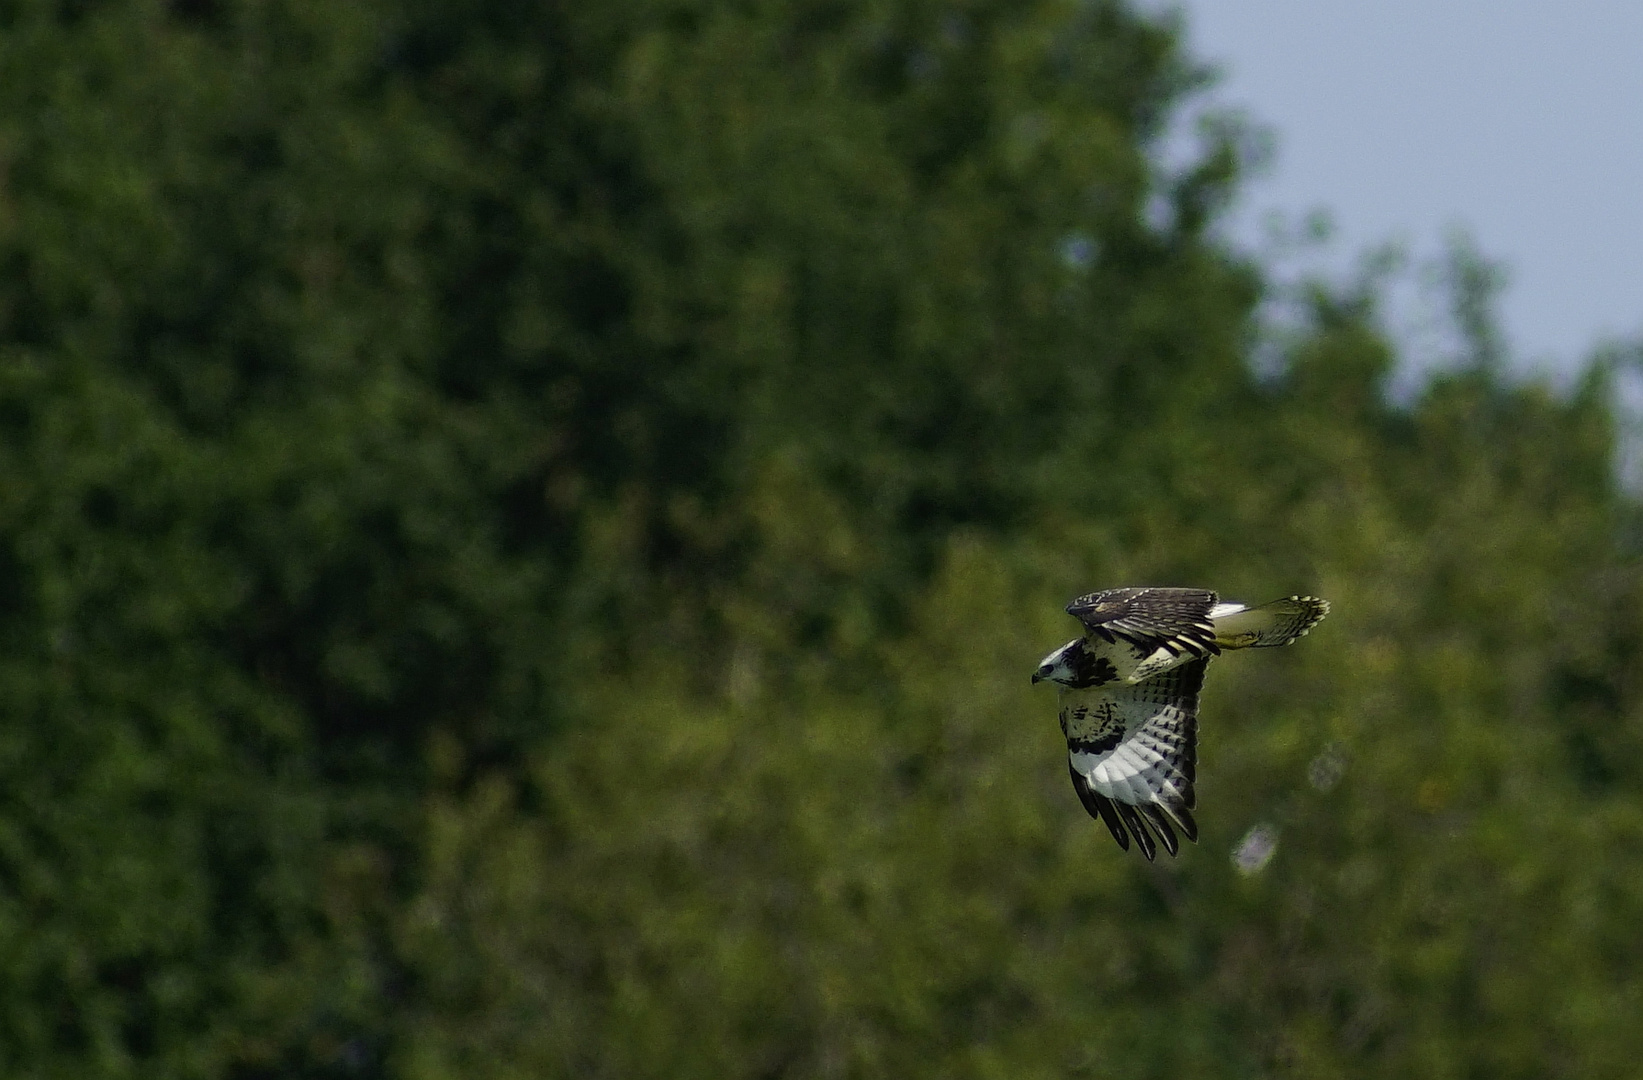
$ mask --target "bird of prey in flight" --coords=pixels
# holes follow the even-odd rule
[[[1198,697],[1208,662],[1223,650],[1287,645],[1304,635],[1330,611],[1327,600],[1297,595],[1255,607],[1220,600],[1214,591],[1173,587],[1126,587],[1093,593],[1073,600],[1065,609],[1083,624],[1085,633],[1045,657],[1031,679],[1059,683],[1060,723],[1067,741],[1072,784],[1086,811],[1106,825],[1121,848],[1128,850],[1132,836],[1149,862],[1155,858],[1154,832],[1171,857],[1178,852],[1177,828],[1196,843],[1197,827],[1193,817]]]

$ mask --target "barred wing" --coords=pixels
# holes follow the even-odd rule
[[[1069,766],[1075,791],[1089,814],[1105,823],[1121,847],[1127,850],[1132,836],[1150,862],[1155,856],[1154,832],[1172,857],[1178,850],[1175,827],[1195,842],[1198,830],[1193,819],[1197,706],[1208,657],[1178,667],[1139,684],[1114,683],[1064,694],[1061,721],[1068,742]]]
[[[1215,627],[1210,618],[1210,610],[1216,605],[1217,594],[1209,590],[1169,587],[1131,587],[1102,591],[1077,598],[1066,607],[1067,612],[1080,620],[1088,633],[1109,641],[1121,637],[1150,651],[1161,648],[1178,655],[1185,654],[1201,657],[1218,655]]]

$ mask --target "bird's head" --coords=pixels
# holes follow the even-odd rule
[[[1032,682],[1050,681],[1070,686],[1076,682],[1084,657],[1084,638],[1075,638],[1045,657],[1032,677]]]

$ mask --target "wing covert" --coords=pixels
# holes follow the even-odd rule
[[[1197,658],[1219,654],[1214,625],[1208,615],[1219,599],[1214,591],[1176,587],[1129,587],[1098,592],[1075,598],[1066,608],[1067,613],[1079,619],[1088,633],[1112,642],[1115,636],[1149,648],[1163,648],[1177,654],[1189,653]]]

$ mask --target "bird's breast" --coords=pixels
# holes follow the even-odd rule
[[[1152,678],[1197,658],[1191,654],[1154,643],[1137,643],[1121,637],[1109,641],[1096,636],[1086,640],[1084,654],[1077,672],[1077,681],[1071,685],[1076,689],[1090,689],[1113,683],[1133,684]]]
[[[1098,688],[1083,689],[1064,689],[1061,694],[1060,724],[1070,748],[1076,751],[1099,752],[1110,749],[1121,740],[1125,732],[1125,727],[1112,698]]]

